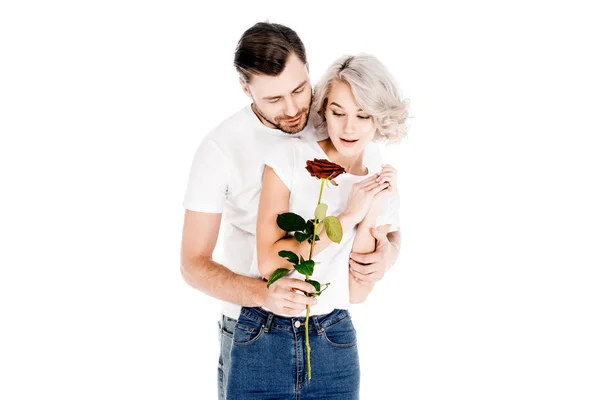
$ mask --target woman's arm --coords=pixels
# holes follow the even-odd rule
[[[374,227],[385,236],[392,225],[384,225],[376,228],[376,220],[379,213],[379,201],[374,201],[366,216],[359,224],[357,228],[357,232],[353,243],[352,252],[359,253],[371,253],[375,251],[376,247],[376,241],[370,231]],[[362,282],[356,279],[353,274],[349,273],[349,281],[350,303],[355,304],[364,302],[375,285],[375,282]]]
[[[289,203],[290,191],[270,166],[265,166],[257,220],[257,250],[258,268],[261,275],[268,278],[277,268],[291,268],[289,261],[279,256],[278,252],[284,250],[291,251],[298,255],[302,255],[305,259],[309,259],[310,245],[307,240],[300,243],[293,237],[287,237],[286,232],[279,228],[276,222],[278,214],[289,212]],[[313,251],[313,256],[328,247],[332,242],[323,231],[319,236],[320,240],[316,242]],[[347,229],[351,226],[348,217],[340,214],[339,218],[343,228]]]

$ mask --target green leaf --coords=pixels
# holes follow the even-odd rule
[[[326,233],[331,241],[339,244],[343,236],[343,229],[340,222],[338,218],[334,216],[329,216],[324,219]]]
[[[314,271],[314,261],[312,260],[308,260],[293,267],[300,273],[304,275],[312,275]]]
[[[311,235],[300,232],[295,232],[294,237],[295,235],[296,240],[301,243],[305,240],[309,238],[310,236]]]
[[[327,205],[328,204],[322,203],[318,205],[317,206],[314,214],[316,219],[321,221],[324,220],[326,216],[326,212],[328,207]]]
[[[302,255],[300,255],[300,262],[301,264],[305,262],[305,261]]]
[[[312,236],[314,231],[314,221],[313,219],[309,219],[306,223],[305,228],[305,232],[310,236]]]
[[[329,287],[330,283],[326,283],[328,284],[321,285],[322,290],[317,291],[316,293],[310,294],[311,297],[315,297],[319,296]]]
[[[290,251],[284,251],[279,251],[278,255],[283,258],[287,258],[288,260],[289,261],[294,264],[298,264],[299,262],[298,256],[294,253]]]
[[[283,230],[287,232],[302,231],[304,228],[306,223],[302,217],[294,213],[289,212],[287,213],[279,214],[277,218],[277,225]]]
[[[317,292],[321,290],[321,284],[317,281],[312,280],[308,280],[307,282],[314,286]]]
[[[267,284],[267,288],[269,288],[271,284],[272,284],[289,273],[292,270],[285,268],[280,268],[276,270],[275,270],[271,276],[270,277]]]

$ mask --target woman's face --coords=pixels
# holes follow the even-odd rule
[[[373,140],[376,129],[373,117],[366,112],[360,109],[355,100],[350,87],[347,83],[336,81],[332,86],[328,98],[325,113],[328,132],[331,140],[333,144],[341,155],[345,157],[355,157],[361,154],[367,144]]]

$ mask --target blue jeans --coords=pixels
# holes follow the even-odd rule
[[[227,383],[230,365],[230,356],[235,325],[237,321],[224,315],[222,315],[219,322],[220,336],[220,351],[218,369],[218,400],[224,400],[227,398],[226,393]]]
[[[329,314],[309,317],[309,339],[311,350],[311,363],[312,379],[308,380],[304,318],[288,318],[275,315],[260,308],[247,308],[243,307],[235,327],[231,351],[231,361],[226,390],[226,399],[240,400],[261,399],[286,399],[293,400],[306,399],[351,400],[359,398],[360,371],[355,329],[347,310],[335,310]]]

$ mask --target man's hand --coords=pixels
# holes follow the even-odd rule
[[[290,316],[295,316],[306,309],[306,305],[312,306],[317,304],[317,299],[313,297],[309,297],[296,291],[311,293],[316,293],[314,286],[302,280],[284,277],[276,281],[269,287],[267,296],[265,300],[265,306],[275,314]]]
[[[374,283],[382,279],[385,273],[395,262],[398,256],[399,251],[397,245],[390,243],[387,236],[376,229],[372,227],[371,234],[376,240],[376,247],[375,252],[363,254],[355,253],[351,253],[349,262],[350,272],[355,279],[361,283]]]

